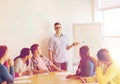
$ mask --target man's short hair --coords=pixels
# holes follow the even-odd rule
[[[32,54],[34,54],[35,50],[37,50],[37,49],[39,45],[40,44],[33,44],[30,49],[31,49]]]
[[[54,23],[54,26],[58,25],[62,25],[58,22]]]

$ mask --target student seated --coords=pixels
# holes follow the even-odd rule
[[[41,54],[41,50],[38,44],[33,44],[31,47],[31,51],[33,55],[31,60],[32,64],[32,65],[34,69],[34,71],[33,69],[34,73],[43,73],[48,72],[53,70],[60,71],[62,70],[60,69],[52,63],[49,59],[42,55]]]
[[[79,78],[83,81],[86,82],[95,82],[95,81],[99,83],[97,84],[120,84],[120,67],[117,63],[112,60],[110,52],[106,49],[100,49],[97,54],[97,59],[98,57],[96,68],[96,76],[92,77]]]
[[[14,80],[14,70],[13,66],[14,64],[12,60],[10,58],[9,61],[7,55],[8,51],[7,46],[3,45],[0,45],[0,84],[6,84],[10,82],[13,82]],[[9,68],[9,72],[8,70],[4,64],[4,63],[7,59],[8,61],[8,63],[10,67]]]
[[[29,48],[23,48],[20,53],[20,55],[15,58],[14,61],[15,62],[14,65],[15,73],[15,77],[23,76],[24,75],[28,75],[32,73],[33,72],[29,70],[30,68],[31,67],[27,65],[29,65],[29,59],[31,59],[31,52]]]
[[[69,75],[65,78],[79,78],[80,76],[83,77],[89,77],[95,75],[95,64],[96,60],[92,57],[90,55],[90,50],[88,46],[82,46],[79,51],[81,59],[77,70],[75,75]]]

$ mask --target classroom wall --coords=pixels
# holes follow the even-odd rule
[[[98,0],[99,2],[99,9],[104,10],[106,10],[116,8],[120,8],[120,0]]]
[[[63,33],[66,34],[71,44],[73,41],[73,31],[72,24],[77,23],[93,22],[92,21],[92,0],[0,0],[0,45],[3,44],[7,45],[9,49],[9,55],[13,58],[19,55],[21,48],[25,47],[29,47],[34,43],[39,43],[42,49],[43,53],[43,55],[46,55],[47,57],[47,45],[49,37],[53,35],[54,33],[54,31],[53,26],[54,22],[61,22],[63,27]],[[71,64],[73,54],[72,52],[74,48],[69,51],[69,60]]]

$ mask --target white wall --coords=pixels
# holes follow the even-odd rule
[[[99,9],[106,10],[107,9],[120,8],[120,0],[98,0],[99,2]]]
[[[71,43],[73,40],[73,33],[72,24],[75,23],[80,23],[91,22],[92,20],[92,0],[0,0],[0,45],[3,44],[7,45],[9,49],[10,56],[13,58],[19,55],[19,51],[24,47],[29,47],[34,43],[39,43],[42,49],[44,55],[47,55],[47,45],[49,37],[54,34],[53,26],[54,22],[56,22],[57,21],[62,23],[63,27],[63,31],[68,37]],[[72,59],[72,50],[69,51],[70,55],[70,62]]]

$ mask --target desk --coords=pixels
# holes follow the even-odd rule
[[[29,76],[27,76],[15,79],[15,82],[12,84],[82,84],[80,80],[74,79],[66,79],[65,77],[69,74],[71,73],[65,72],[49,72],[51,73],[40,74]],[[91,83],[94,84],[98,84],[96,83]],[[88,84],[90,84],[89,82]]]

